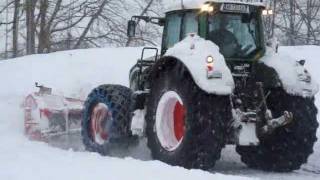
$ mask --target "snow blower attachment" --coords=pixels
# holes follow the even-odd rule
[[[264,43],[263,17],[273,14],[261,0],[199,0],[182,2],[171,8],[164,18],[140,16],[133,16],[128,23],[128,36],[134,41],[137,23],[143,21],[164,26],[163,40],[160,56],[156,48],[143,48],[142,56],[130,72],[130,88],[118,85],[103,85],[96,88],[89,94],[84,106],[84,116],[82,122],[82,139],[87,150],[106,155],[110,154],[109,149],[116,145],[134,140],[138,136],[145,136],[153,158],[174,165],[182,166],[186,168],[211,169],[220,157],[221,150],[227,144],[236,145],[236,150],[241,156],[241,160],[250,167],[270,171],[284,172],[299,169],[302,164],[306,163],[316,141],[317,122],[317,109],[314,103],[314,97],[319,88],[304,66],[305,62],[293,60],[289,57],[276,53]],[[148,50],[156,52],[152,58],[145,58],[143,53]]]
[[[39,88],[39,91],[31,94],[26,97],[22,105],[24,112],[24,122],[25,132],[26,136],[33,140],[39,140],[46,141],[49,137],[54,136],[63,135],[76,132],[80,132],[80,127],[82,116],[83,105],[83,101],[78,99],[71,98],[67,98],[62,96],[52,94],[52,89],[38,84],[37,82],[35,87]]]

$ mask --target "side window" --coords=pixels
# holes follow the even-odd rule
[[[167,23],[166,38],[165,40],[166,48],[170,48],[180,40],[180,29],[182,21],[182,16],[179,14],[172,14],[167,16]]]
[[[183,38],[187,36],[187,35],[191,33],[195,33],[198,34],[198,15],[197,17],[196,13],[190,13],[192,12],[185,14],[184,18],[183,33]]]

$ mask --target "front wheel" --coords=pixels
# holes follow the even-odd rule
[[[313,146],[317,139],[316,137],[316,133],[318,125],[317,116],[317,109],[314,103],[314,99],[309,98],[305,98],[289,95],[282,90],[273,90],[267,100],[268,105],[274,117],[280,117],[284,111],[292,112],[294,119],[292,123],[284,127],[278,128],[273,134],[266,138],[260,140],[260,145],[256,147],[238,146],[237,151],[241,156],[241,160],[250,167],[269,171],[286,172],[296,170],[300,168],[302,164],[306,163],[308,158],[313,152]]]
[[[164,69],[152,80],[152,86],[148,102],[146,120],[147,118],[147,129],[148,147],[150,148],[153,158],[157,159],[172,165],[182,166],[186,168],[207,169],[212,168],[220,157],[221,151],[225,144],[225,138],[226,126],[230,119],[231,110],[228,96],[218,96],[209,94],[203,91],[196,85],[188,72],[181,63],[176,62],[175,64]]]

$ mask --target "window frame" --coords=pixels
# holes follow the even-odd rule
[[[187,10],[181,10],[173,11],[166,13],[165,27],[164,28],[162,42],[162,48],[161,53],[163,56],[168,49],[166,40],[168,32],[168,28],[169,18],[170,15],[180,15],[181,17],[181,21],[179,35],[179,40],[177,43],[181,41],[184,37],[183,36],[185,20],[185,17],[187,13],[194,13],[198,16],[198,30],[197,34],[199,35],[201,29],[200,26],[200,16],[202,16],[202,15],[197,13],[198,9],[191,9]]]
[[[258,8],[256,13],[258,14],[257,21],[258,21],[257,24],[258,29],[257,34],[258,32],[258,36],[257,40],[259,41],[259,46],[257,46],[257,48],[256,53],[252,52],[252,56],[250,56],[242,58],[226,58],[226,61],[253,61],[251,60],[255,61],[259,59],[266,51],[264,35],[264,30],[263,32],[264,26],[263,28],[262,18],[261,13],[262,15],[262,9],[260,8],[259,10]],[[210,18],[208,17],[213,15],[211,14],[206,13],[206,22],[207,26],[205,31],[205,39],[208,40],[209,40],[208,35],[209,37],[209,28],[210,28],[208,24],[209,19]],[[234,14],[236,13],[228,12],[223,12],[219,11],[216,13],[227,14]],[[251,12],[252,6],[249,6]],[[262,34],[262,36],[259,35]],[[255,54],[257,55],[254,55]]]

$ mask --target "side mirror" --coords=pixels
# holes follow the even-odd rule
[[[133,20],[129,20],[128,23],[127,32],[127,36],[130,38],[135,37],[136,29],[136,22]]]

